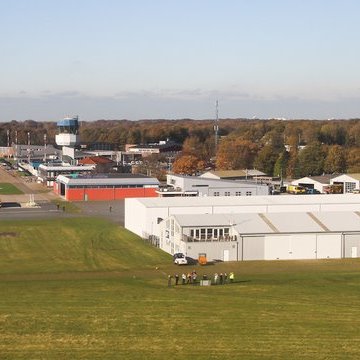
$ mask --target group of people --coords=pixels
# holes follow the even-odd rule
[[[235,278],[235,276],[233,272],[230,272],[229,275],[225,272],[226,273],[219,273],[221,274],[216,273],[214,274],[213,283],[214,285],[218,285],[218,284],[222,285],[227,283],[229,278],[230,283],[233,283]]]
[[[229,274],[220,272],[220,274],[216,273],[214,275],[212,284],[217,285],[221,285],[226,284],[229,279],[230,283],[233,283],[235,278],[234,272],[230,272]],[[182,285],[191,284],[196,284],[197,278],[197,274],[195,270],[191,272],[186,273],[188,274],[182,273],[181,278],[181,283]],[[180,276],[177,272],[174,276],[175,281],[175,285],[179,285],[180,277]],[[174,278],[170,275],[168,275],[168,286],[171,286],[172,278]],[[209,280],[207,275],[205,273],[202,278],[204,280]]]

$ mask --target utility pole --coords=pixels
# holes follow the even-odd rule
[[[219,124],[218,126],[219,118],[219,104],[217,99],[216,101],[215,118],[214,124],[215,142],[215,155],[216,157],[218,146],[218,138]]]
[[[47,142],[47,135],[48,134],[44,133],[44,163],[46,163],[46,158]]]

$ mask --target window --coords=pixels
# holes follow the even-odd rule
[[[230,192],[225,192],[225,196],[230,196]]]
[[[240,191],[236,191],[238,192],[235,192],[235,196],[241,196],[241,192]]]
[[[201,235],[201,239],[204,240],[205,240],[206,229],[205,228],[201,228],[200,231]]]
[[[211,239],[213,234],[213,229],[211,228],[207,228],[207,239]]]
[[[250,191],[246,191],[246,196],[251,196],[252,194],[252,192]]]
[[[219,196],[219,192],[214,192],[214,196]]]
[[[213,229],[213,237],[216,238],[218,237],[218,229]]]
[[[350,193],[355,189],[356,185],[356,183],[352,182],[345,182],[345,193]]]

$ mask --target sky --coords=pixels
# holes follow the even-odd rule
[[[0,122],[16,120],[56,121],[68,115],[79,115],[80,120],[115,119],[211,119],[215,117],[215,102],[219,101],[219,118],[296,118],[319,119],[360,117],[360,39],[360,0],[134,0],[0,0]]]

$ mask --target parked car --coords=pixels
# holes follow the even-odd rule
[[[308,189],[306,190],[306,194],[320,194],[320,191],[316,189],[315,189],[311,188],[313,189]]]
[[[182,253],[175,253],[173,256],[174,264],[181,265],[187,265],[188,263],[186,256]]]

